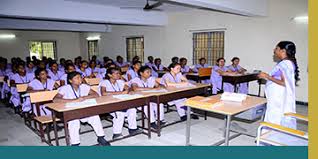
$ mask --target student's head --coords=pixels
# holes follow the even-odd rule
[[[46,64],[45,61],[41,60],[43,61],[40,61],[38,67],[41,68],[46,68]]]
[[[95,68],[96,66],[96,61],[95,60],[91,60],[89,64],[90,68]]]
[[[153,62],[154,59],[153,56],[148,56],[148,58],[147,58],[149,62]]]
[[[107,69],[112,67],[116,67],[117,66],[113,63],[108,63],[105,65],[105,69],[106,67]]]
[[[122,63],[123,62],[123,58],[121,56],[117,56],[116,59],[117,62]]]
[[[173,63],[169,66],[170,72],[174,72],[172,73],[176,74],[180,73],[181,69],[181,65],[178,63]]]
[[[233,66],[234,64],[235,66],[239,65],[240,59],[237,57],[233,57],[231,61]]]
[[[75,70],[75,66],[72,64],[67,64],[65,67],[65,72],[67,73],[76,71]]]
[[[19,63],[16,65],[17,73],[21,75],[25,75],[26,71],[25,70],[24,64],[23,63]]]
[[[78,66],[81,64],[81,60],[78,56],[76,59],[75,57],[74,64]]]
[[[216,62],[218,63],[216,63],[217,65],[218,66],[223,67],[225,64],[225,59],[223,58],[218,58]]]
[[[180,64],[183,66],[187,64],[187,59],[183,57],[181,58],[180,59]]]
[[[109,59],[111,59],[109,57],[105,56],[103,58],[104,63],[105,62]]]
[[[74,65],[72,60],[66,60],[65,62],[65,66],[69,64],[70,64]]]
[[[91,60],[97,61],[95,60],[97,60],[97,56],[95,55],[93,55]]]
[[[34,61],[37,60],[36,56],[32,56],[32,60]]]
[[[139,56],[134,56],[132,60],[132,62],[137,61],[139,61],[140,57],[139,59]]]
[[[106,62],[106,64],[113,63],[114,63],[112,59],[108,59]]]
[[[138,75],[147,79],[151,76],[151,71],[152,71],[150,67],[148,66],[144,66],[140,67],[140,68],[138,72]]]
[[[279,58],[280,60],[287,59],[293,62],[293,63],[295,67],[295,77],[296,85],[299,80],[300,80],[299,75],[299,70],[296,58],[296,46],[293,42],[289,41],[282,41],[278,43],[274,51],[275,56]]]
[[[73,72],[69,72],[67,75],[67,83],[73,85],[79,86],[82,82],[82,78],[80,73],[75,71]]]
[[[178,57],[173,57],[171,60],[172,63],[178,63],[179,59]]]
[[[31,61],[31,57],[29,56],[26,57],[26,62]]]
[[[36,79],[41,80],[47,80],[47,76],[48,74],[47,70],[42,68],[39,68],[35,70],[35,75]]]
[[[156,58],[154,61],[155,66],[156,65],[160,65],[161,63],[161,59],[160,58]]]
[[[51,61],[49,65],[50,69],[53,71],[58,71],[58,63],[57,65],[56,61]]]
[[[206,59],[204,58],[200,58],[199,61],[200,64],[202,65],[206,64]]]
[[[139,70],[141,66],[141,62],[139,61],[134,61],[133,64],[133,69],[138,71]]]
[[[27,67],[31,69],[34,68],[34,64],[33,61],[27,61]]]
[[[86,69],[88,66],[88,62],[84,60],[82,62],[81,60],[80,67]]]
[[[119,68],[115,67],[109,67],[107,70],[107,72],[105,76],[105,79],[107,79],[110,80],[108,79],[119,80],[121,77],[121,73]]]
[[[61,58],[59,61],[62,66],[64,66],[66,62],[65,58]]]

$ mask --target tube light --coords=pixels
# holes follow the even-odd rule
[[[16,37],[14,34],[0,34],[0,39],[12,39]]]

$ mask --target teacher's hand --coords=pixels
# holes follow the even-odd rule
[[[258,77],[264,79],[268,79],[269,77],[269,75],[267,73],[263,72],[262,72],[258,74]]]

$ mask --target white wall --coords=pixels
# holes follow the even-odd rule
[[[60,58],[64,57],[65,58],[73,58],[77,56],[81,55],[80,42],[80,38],[79,33],[73,32],[60,32],[38,31],[27,31],[7,30],[0,30],[0,34],[3,33],[11,33],[16,35],[16,38],[12,39],[0,39],[0,55],[9,59],[13,57],[19,57],[24,58],[29,55],[29,49],[28,42],[32,40],[51,40],[56,41],[57,49],[57,57]]]
[[[241,59],[241,64],[248,69],[260,69],[269,73],[274,64],[272,60],[273,49],[280,40],[290,40],[295,42],[297,46],[297,57],[300,69],[300,76],[301,80],[297,88],[297,100],[308,102],[308,75],[307,71],[308,45],[308,34],[307,24],[303,24],[297,23],[291,20],[294,16],[307,15],[307,0],[270,0],[269,5],[269,17],[244,17],[235,15],[198,10],[188,11],[183,12],[169,13],[169,24],[165,27],[160,28],[127,26],[114,26],[112,32],[103,34],[100,43],[101,56],[107,56],[114,57],[119,54],[126,56],[125,36],[144,35],[145,39],[145,57],[149,55],[162,58],[164,64],[169,64],[171,56],[183,56],[187,58],[190,63],[192,60],[192,34],[189,30],[196,30],[222,28],[226,28],[225,39],[225,58],[228,60],[227,65],[233,56],[239,56]],[[256,82],[250,84],[250,92],[257,93],[257,87]]]

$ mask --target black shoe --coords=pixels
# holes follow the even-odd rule
[[[187,116],[185,115],[180,117],[181,121],[186,121],[187,120]]]
[[[160,125],[162,126],[166,124],[166,121],[160,121]]]
[[[198,120],[199,118],[197,115],[193,114],[191,114],[191,119],[193,119]]]
[[[111,146],[110,143],[106,140],[105,140],[104,136],[100,136],[102,137],[98,137],[97,141],[100,146]]]
[[[135,129],[130,129],[128,130],[130,135],[132,136],[135,135],[139,134],[143,132],[141,129],[137,128]]]
[[[157,122],[153,122],[152,124],[151,122],[151,126],[150,124],[151,128],[152,128],[156,130],[158,129],[158,127],[156,123]]]
[[[120,132],[120,134],[113,134],[113,138],[112,136],[113,140],[124,138],[123,137],[123,136]]]
[[[70,146],[79,146],[81,144],[79,143],[77,144],[73,144]]]

